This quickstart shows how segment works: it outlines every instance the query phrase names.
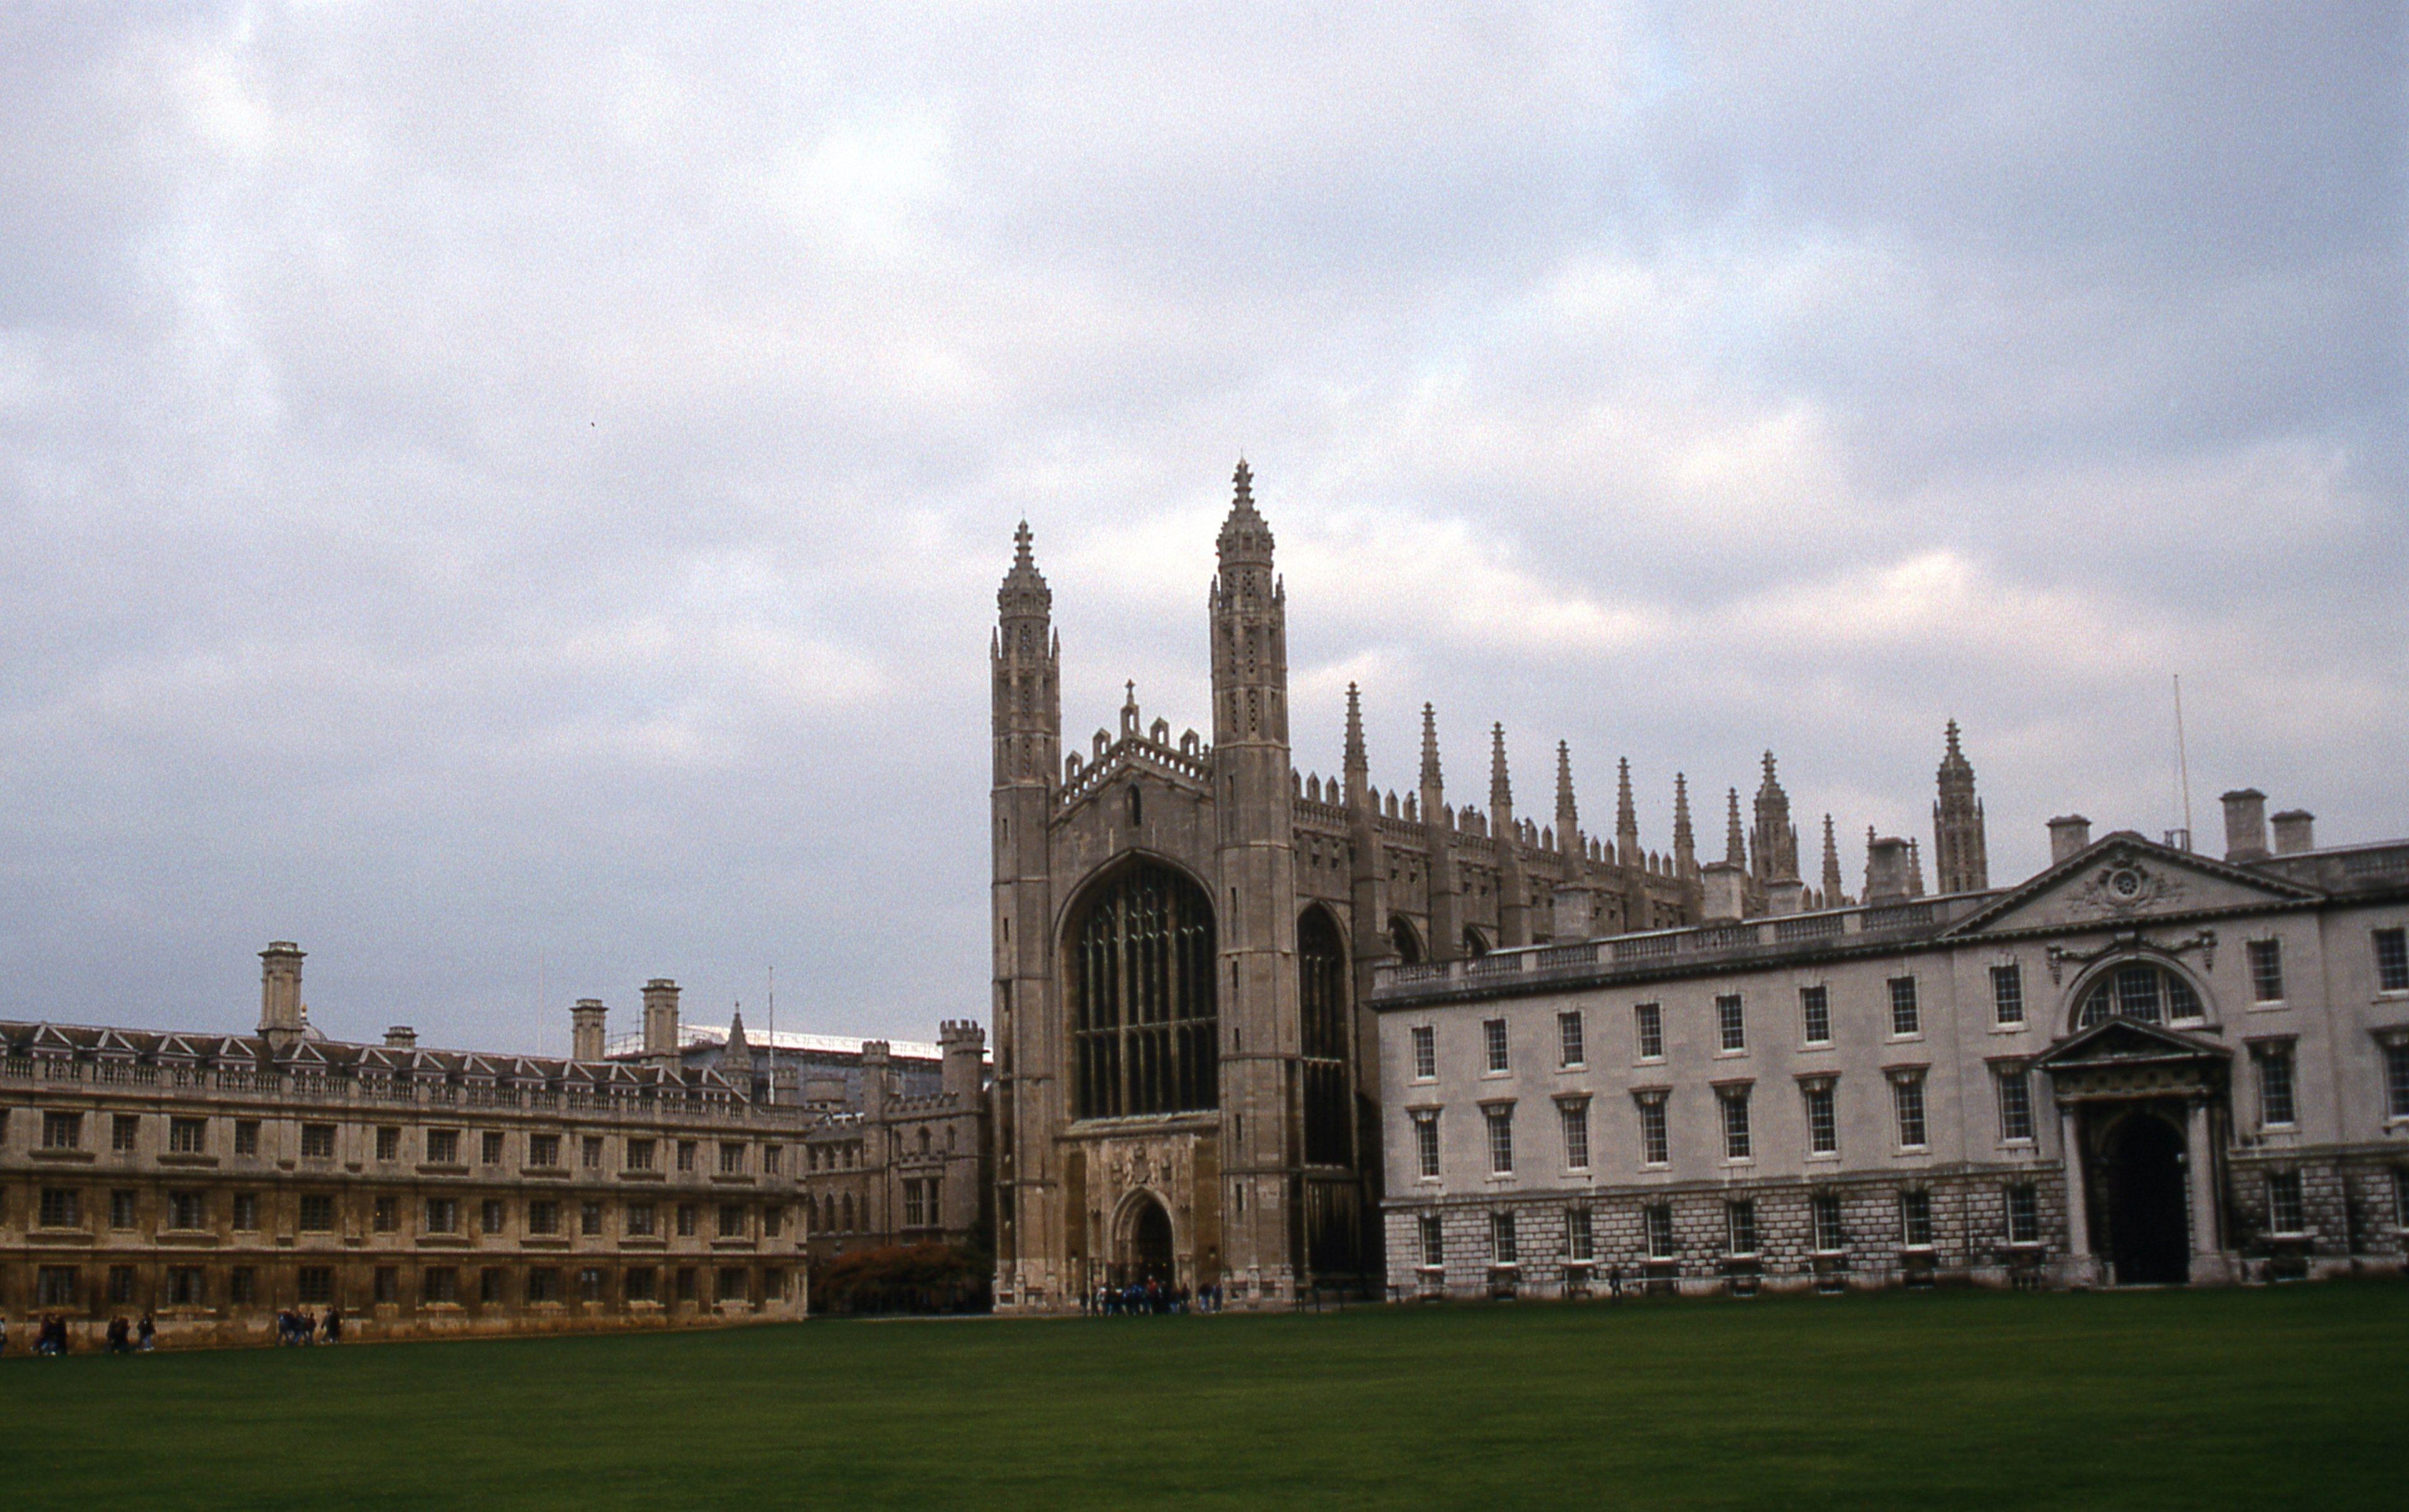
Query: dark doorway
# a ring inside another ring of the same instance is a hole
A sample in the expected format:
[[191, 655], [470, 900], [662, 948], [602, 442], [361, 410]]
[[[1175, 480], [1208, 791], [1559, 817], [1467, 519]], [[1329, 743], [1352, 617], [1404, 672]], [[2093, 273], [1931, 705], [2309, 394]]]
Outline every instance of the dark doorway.
[[2118, 1285], [2181, 1284], [2187, 1280], [2190, 1246], [2185, 1191], [2185, 1136], [2171, 1122], [2150, 1113], [2129, 1113], [2112, 1129], [2106, 1157], [2107, 1212], [2111, 1255]]
[[1138, 1282], [1153, 1280], [1168, 1288], [1175, 1283], [1173, 1230], [1167, 1214], [1158, 1202], [1144, 1198], [1130, 1221], [1129, 1280]]

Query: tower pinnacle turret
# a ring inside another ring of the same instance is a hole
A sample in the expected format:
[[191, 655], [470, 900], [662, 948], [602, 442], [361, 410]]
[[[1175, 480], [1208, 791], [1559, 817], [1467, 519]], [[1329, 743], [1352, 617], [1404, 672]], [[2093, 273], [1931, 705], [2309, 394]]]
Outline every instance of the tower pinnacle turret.
[[1568, 742], [1559, 740], [1555, 815], [1555, 837], [1559, 852], [1579, 857], [1583, 852], [1570, 762]]
[[1350, 682], [1348, 688], [1343, 770], [1347, 803], [1350, 806], [1368, 801], [1368, 760], [1362, 721], [1359, 691], [1356, 684]]
[[1975, 794], [1975, 773], [1960, 749], [1959, 727], [1953, 717], [1945, 727], [1945, 753], [1937, 773], [1938, 797], [1934, 807], [1936, 878], [1940, 894], [1983, 890], [1988, 886], [1983, 808]]
[[1490, 800], [1493, 832], [1510, 841], [1515, 840], [1512, 795], [1502, 722], [1493, 726], [1493, 753]]
[[1625, 868], [1637, 867], [1641, 862], [1636, 810], [1631, 784], [1629, 759], [1619, 759], [1616, 828], [1616, 860]]

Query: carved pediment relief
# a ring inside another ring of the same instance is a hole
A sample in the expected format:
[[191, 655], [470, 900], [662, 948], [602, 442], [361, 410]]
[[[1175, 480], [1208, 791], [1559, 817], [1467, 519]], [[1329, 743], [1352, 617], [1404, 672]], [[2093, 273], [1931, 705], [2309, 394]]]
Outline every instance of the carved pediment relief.
[[2293, 903], [2320, 896], [2312, 889], [2157, 844], [2131, 834], [2108, 839], [2025, 884], [1956, 926], [1951, 932], [1959, 936], [2041, 928], [2084, 929], [2223, 910]]

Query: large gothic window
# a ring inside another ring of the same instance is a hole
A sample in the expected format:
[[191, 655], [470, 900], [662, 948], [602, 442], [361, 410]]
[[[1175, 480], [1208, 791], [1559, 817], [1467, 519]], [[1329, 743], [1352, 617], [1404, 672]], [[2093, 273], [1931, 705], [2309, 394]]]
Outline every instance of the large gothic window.
[[1348, 972], [1339, 929], [1328, 912], [1318, 906], [1307, 909], [1299, 919], [1297, 937], [1300, 983], [1305, 1158], [1309, 1164], [1342, 1165], [1349, 1163], [1349, 1096], [1348, 1087]]
[[1218, 1027], [1215, 996], [1215, 940], [1209, 902], [1201, 889], [1170, 868], [1142, 860], [1097, 891], [1069, 931], [1069, 977], [1075, 1116], [1082, 1118], [1209, 1110], [1218, 1106]]
[[2200, 1001], [2190, 984], [2175, 972], [2149, 962], [2128, 962], [2103, 974], [2084, 995], [2077, 1014], [2076, 1028], [2085, 1028], [2113, 1015], [2152, 1023], [2198, 1019], [2203, 1015]]

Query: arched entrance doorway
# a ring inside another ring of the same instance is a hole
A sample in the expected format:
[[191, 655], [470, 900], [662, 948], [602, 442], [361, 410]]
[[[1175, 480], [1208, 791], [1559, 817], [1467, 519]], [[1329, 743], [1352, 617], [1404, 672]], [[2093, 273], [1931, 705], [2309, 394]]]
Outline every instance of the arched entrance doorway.
[[1122, 1243], [1117, 1267], [1117, 1283], [1126, 1285], [1152, 1280], [1168, 1289], [1176, 1283], [1173, 1229], [1168, 1214], [1161, 1202], [1150, 1194], [1140, 1193], [1124, 1215]]
[[2136, 1110], [2120, 1118], [2109, 1132], [2104, 1156], [2109, 1247], [2117, 1284], [2183, 1284], [2188, 1280], [2190, 1246], [2185, 1193], [2185, 1134], [2173, 1122], [2152, 1112]]

